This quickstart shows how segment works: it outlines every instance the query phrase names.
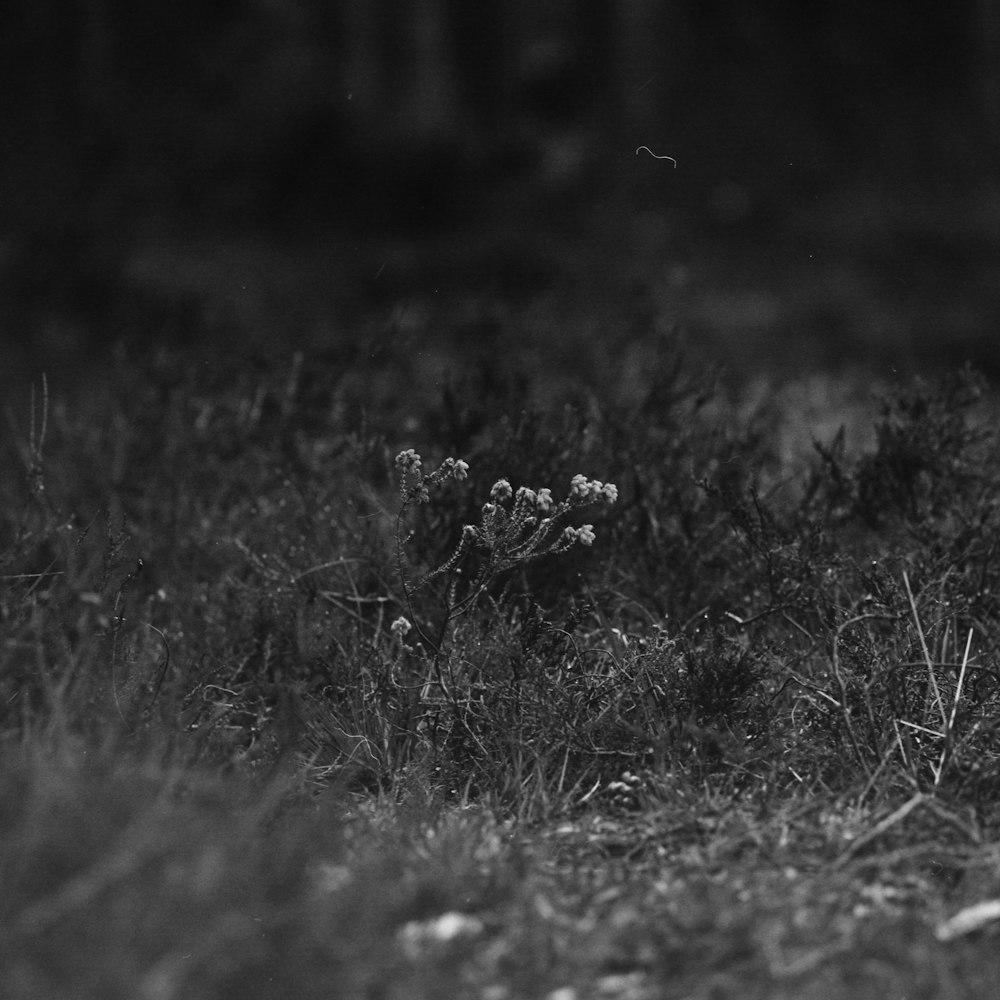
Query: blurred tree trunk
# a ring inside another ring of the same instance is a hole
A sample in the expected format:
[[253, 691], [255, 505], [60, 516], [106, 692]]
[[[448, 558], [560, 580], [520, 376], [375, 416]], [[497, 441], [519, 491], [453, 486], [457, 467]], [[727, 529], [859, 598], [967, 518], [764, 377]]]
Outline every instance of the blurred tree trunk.
[[452, 54], [449, 50], [449, 30], [445, 0], [410, 0], [408, 26], [412, 48], [412, 68], [400, 104], [407, 119], [403, 131], [408, 131], [406, 125], [410, 126], [420, 138], [451, 139], [460, 135], [462, 118], [460, 111]]
[[520, 4], [511, 0], [477, 0], [476, 4], [465, 0], [451, 0], [447, 12], [449, 35], [449, 57], [454, 63], [455, 76], [466, 105], [463, 109], [474, 132], [496, 134], [504, 128], [515, 111], [517, 99], [517, 49], [522, 37]]
[[[23, 0], [10, 4], [4, 15], [4, 29], [0, 36], [0, 82], [6, 107], [2, 165], [6, 190], [3, 207], [30, 216], [57, 214], [70, 208], [67, 189], [75, 179], [74, 169], [79, 151], [79, 134], [76, 111], [78, 81], [74, 79], [76, 18], [75, 0]], [[15, 190], [18, 197], [8, 199]]]
[[615, 72], [615, 103], [618, 120], [626, 124], [632, 134], [650, 140], [668, 140], [663, 131], [668, 125], [667, 108], [674, 78], [684, 61], [677, 56], [683, 49], [685, 36], [690, 41], [691, 34], [684, 29], [681, 5], [675, 2], [664, 3], [659, 0], [633, 0], [618, 9], [617, 44], [611, 56]]
[[355, 36], [365, 43], [366, 52], [353, 58], [359, 80], [366, 67], [370, 77], [368, 84], [372, 92], [375, 128], [383, 132], [389, 146], [398, 143], [420, 146], [456, 136], [460, 131], [462, 118], [454, 62], [449, 47], [449, 29], [446, 0], [410, 0], [404, 4], [371, 2], [361, 3], [348, 0], [344, 6], [356, 8], [351, 16], [359, 30]]
[[107, 0], [77, 0], [79, 13], [78, 52], [77, 64], [80, 86], [88, 127], [104, 128], [112, 106], [114, 86], [113, 57], [113, 27]]
[[339, 54], [342, 67], [341, 84], [351, 108], [359, 118], [372, 115], [383, 120], [387, 112], [388, 100], [387, 59], [385, 55], [381, 28], [380, 5], [372, 0], [340, 3], [343, 35]]
[[995, 155], [1000, 155], [1000, 0], [976, 0], [978, 23], [972, 27], [978, 41], [979, 56], [976, 81], [984, 117], [990, 133], [990, 141]]

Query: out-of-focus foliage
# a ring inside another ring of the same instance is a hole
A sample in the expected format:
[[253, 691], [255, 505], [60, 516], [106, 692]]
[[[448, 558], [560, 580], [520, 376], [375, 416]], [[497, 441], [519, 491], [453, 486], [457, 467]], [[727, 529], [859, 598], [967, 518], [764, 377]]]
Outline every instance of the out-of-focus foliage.
[[586, 185], [593, 163], [645, 142], [695, 158], [710, 184], [737, 161], [763, 168], [777, 181], [777, 166], [790, 159], [808, 163], [806, 186], [829, 184], [833, 172], [888, 162], [893, 170], [963, 172], [998, 135], [997, 16], [987, 4], [844, 3], [813, 5], [756, 2], [516, 3], [429, 0], [393, 6], [375, 0], [214, 3], [152, 1], [141, 5], [53, 0], [11, 0], [0, 33], [0, 70], [7, 108], [1, 174], [7, 209], [31, 215], [127, 212], [136, 202], [168, 214], [186, 208], [231, 220], [258, 212], [265, 221], [382, 202], [389, 193], [421, 223], [461, 209], [440, 192], [521, 167], [557, 183]]

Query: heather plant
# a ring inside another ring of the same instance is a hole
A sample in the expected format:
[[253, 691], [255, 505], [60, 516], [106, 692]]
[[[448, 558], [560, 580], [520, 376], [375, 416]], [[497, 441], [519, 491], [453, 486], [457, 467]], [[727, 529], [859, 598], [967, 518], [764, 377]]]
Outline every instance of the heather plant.
[[[595, 503], [612, 504], [618, 499], [617, 486], [577, 474], [572, 478], [566, 498], [555, 502], [550, 488], [512, 487], [508, 480], [501, 478], [492, 485], [489, 499], [480, 507], [478, 524], [463, 524], [457, 545], [441, 563], [413, 579], [407, 570], [406, 545], [410, 538], [406, 519], [413, 508], [431, 501], [432, 493], [449, 480], [464, 481], [470, 468], [464, 460], [448, 458], [434, 471], [425, 475], [421, 457], [411, 448], [395, 457], [399, 477], [400, 507], [396, 517], [395, 540], [398, 573], [407, 615], [396, 618], [391, 629], [404, 645], [411, 627], [415, 632], [421, 655], [429, 659], [433, 678], [442, 694], [453, 696], [454, 678], [446, 678], [442, 670], [446, 644], [456, 620], [469, 612], [500, 578], [512, 570], [545, 557], [561, 554], [575, 545], [592, 546], [596, 536], [591, 522], [576, 526], [564, 523], [572, 514]], [[433, 595], [429, 601], [422, 600], [425, 594]], [[407, 650], [417, 652], [415, 644]]]

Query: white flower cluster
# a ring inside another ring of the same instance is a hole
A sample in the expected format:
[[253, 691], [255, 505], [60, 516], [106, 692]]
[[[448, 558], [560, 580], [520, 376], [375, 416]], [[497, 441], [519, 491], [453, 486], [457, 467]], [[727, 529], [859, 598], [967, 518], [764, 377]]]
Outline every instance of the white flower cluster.
[[412, 628], [412, 625], [406, 617], [400, 616], [391, 623], [390, 631], [399, 638], [405, 637]]
[[618, 496], [617, 487], [611, 483], [603, 483], [599, 480], [589, 480], [581, 474], [577, 474], [571, 479], [570, 493], [571, 497], [587, 501], [595, 501], [602, 500], [609, 504], [615, 502]]
[[[397, 519], [396, 537], [403, 587], [412, 618], [411, 597], [417, 590], [443, 574], [451, 574], [445, 624], [463, 612], [484, 592], [496, 575], [541, 556], [562, 553], [577, 543], [590, 547], [596, 538], [593, 524], [565, 525], [565, 521], [576, 509], [595, 503], [616, 503], [619, 494], [616, 485], [578, 475], [571, 478], [566, 499], [556, 503], [549, 488], [532, 489], [522, 485], [515, 490], [507, 478], [499, 478], [491, 487], [488, 500], [482, 505], [478, 524], [464, 524], [456, 546], [444, 561], [413, 584], [407, 580], [402, 570], [403, 532], [403, 515], [409, 506], [426, 502], [430, 496], [429, 488], [448, 479], [465, 480], [470, 470], [466, 461], [447, 458], [432, 474], [423, 474], [421, 456], [411, 448], [397, 454], [395, 464], [400, 476], [401, 507]], [[424, 641], [440, 653], [440, 646], [427, 638], [420, 626], [401, 616], [392, 623], [390, 631], [405, 651], [406, 634], [414, 627]], [[463, 577], [461, 563], [476, 550], [479, 558], [472, 560], [473, 572]]]
[[578, 528], [568, 527], [564, 528], [563, 537], [570, 542], [577, 541], [586, 546], [591, 546], [596, 538], [592, 524], [584, 524]]
[[412, 448], [400, 452], [395, 459], [395, 467], [400, 473], [400, 494], [404, 503], [422, 503], [429, 500], [429, 488], [449, 478], [461, 481], [467, 478], [469, 467], [465, 461], [447, 457], [437, 469], [426, 477], [422, 472], [422, 457]]
[[[454, 558], [472, 544], [491, 552], [495, 572], [539, 556], [563, 551], [578, 542], [586, 546], [591, 546], [596, 538], [593, 525], [567, 526], [558, 532], [555, 521], [575, 508], [596, 502], [613, 503], [619, 494], [615, 485], [577, 475], [571, 480], [568, 498], [556, 505], [550, 488], [534, 490], [523, 486], [514, 491], [506, 478], [500, 479], [491, 488], [489, 501], [483, 505], [480, 525], [466, 525], [463, 529], [462, 540]], [[513, 505], [509, 509], [504, 505], [513, 498]]]
[[421, 456], [412, 448], [401, 452], [396, 456], [395, 463], [397, 469], [402, 472], [407, 473], [407, 472], [418, 473], [422, 463]]

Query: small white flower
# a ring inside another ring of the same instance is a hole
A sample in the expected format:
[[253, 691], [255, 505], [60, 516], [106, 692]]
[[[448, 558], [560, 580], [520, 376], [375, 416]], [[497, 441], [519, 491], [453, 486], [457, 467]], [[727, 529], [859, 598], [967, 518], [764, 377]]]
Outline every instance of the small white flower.
[[577, 474], [571, 479], [570, 492], [571, 496], [582, 498], [586, 498], [590, 491], [590, 484], [586, 477], [581, 474]]
[[536, 502], [539, 510], [546, 512], [550, 510], [552, 505], [552, 500], [551, 491], [548, 487], [537, 490]]
[[493, 486], [490, 494], [493, 499], [501, 501], [509, 499], [512, 494], [511, 486], [508, 480], [504, 479], [499, 479]]
[[456, 912], [449, 912], [427, 921], [410, 921], [397, 932], [398, 939], [408, 957], [414, 960], [425, 956], [428, 949], [439, 947], [460, 939], [476, 937], [484, 931], [484, 923], [476, 917]]
[[609, 483], [605, 483], [601, 492], [602, 492], [604, 500], [609, 504], [617, 501], [618, 497], [618, 490], [615, 484]]
[[396, 468], [402, 471], [415, 471], [419, 470], [422, 464], [421, 457], [413, 448], [400, 452], [396, 457], [395, 462]]
[[404, 616], [400, 616], [391, 624], [390, 629], [397, 637], [401, 638], [411, 631], [412, 627], [411, 623]]
[[469, 469], [468, 463], [463, 460], [455, 460], [453, 475], [456, 480], [463, 480], [467, 478]]
[[468, 544], [473, 542], [478, 538], [479, 532], [475, 526], [466, 524], [463, 528], [462, 533], [462, 542]]
[[591, 546], [596, 538], [592, 524], [585, 524], [576, 530], [576, 539], [582, 544], [586, 546]]

